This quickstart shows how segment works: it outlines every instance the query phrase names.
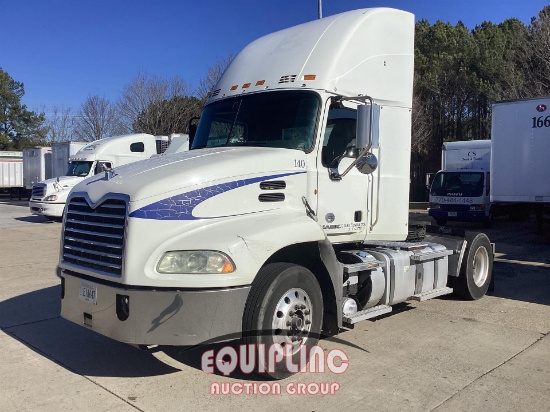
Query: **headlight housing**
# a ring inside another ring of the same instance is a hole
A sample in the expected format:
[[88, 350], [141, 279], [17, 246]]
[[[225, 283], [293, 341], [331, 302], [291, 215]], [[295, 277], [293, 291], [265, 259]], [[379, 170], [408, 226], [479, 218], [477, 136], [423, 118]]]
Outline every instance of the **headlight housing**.
[[235, 265], [228, 256], [221, 252], [201, 250], [195, 251], [169, 251], [164, 253], [157, 266], [157, 272], [167, 274], [217, 274], [230, 273], [235, 270]]
[[55, 195], [50, 195], [45, 198], [44, 200], [47, 201], [53, 201], [57, 200], [58, 196], [54, 194]]

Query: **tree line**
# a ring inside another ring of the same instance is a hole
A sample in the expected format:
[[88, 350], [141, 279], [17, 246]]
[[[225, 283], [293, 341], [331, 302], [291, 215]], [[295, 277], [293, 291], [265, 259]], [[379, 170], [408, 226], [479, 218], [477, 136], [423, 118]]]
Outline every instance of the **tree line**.
[[[438, 21], [431, 25], [426, 19], [416, 22], [411, 175], [412, 191], [410, 200], [423, 200], [426, 195], [425, 180], [426, 173], [438, 171], [440, 164], [440, 152], [444, 141], [490, 139], [491, 105], [496, 101], [550, 95], [550, 6], [546, 6], [527, 26], [514, 17], [498, 24], [485, 21], [470, 31], [461, 21], [454, 25]], [[54, 108], [47, 118], [44, 113], [30, 112], [21, 102], [24, 91], [23, 83], [14, 80], [0, 68], [0, 150], [19, 149], [25, 146], [71, 140], [90, 141], [112, 135], [142, 132], [159, 135], [181, 132], [186, 133], [190, 119], [199, 115], [210, 91], [231, 60], [231, 56], [210, 67], [197, 89], [192, 89], [183, 79], [176, 77], [167, 79], [140, 73], [125, 86], [118, 102], [112, 102], [101, 96], [89, 96], [78, 111], [74, 112], [69, 108]]]

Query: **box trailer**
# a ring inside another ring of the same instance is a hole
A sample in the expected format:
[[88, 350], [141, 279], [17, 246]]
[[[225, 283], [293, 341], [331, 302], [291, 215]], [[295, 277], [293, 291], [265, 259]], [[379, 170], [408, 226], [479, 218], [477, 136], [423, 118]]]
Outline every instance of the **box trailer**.
[[34, 184], [50, 178], [52, 177], [51, 158], [51, 147], [38, 147], [29, 147], [23, 149], [23, 185], [26, 190], [30, 192], [32, 189]]
[[543, 211], [550, 203], [550, 97], [533, 98], [497, 102], [492, 105], [492, 120], [491, 131], [492, 151], [491, 174], [491, 201], [515, 204], [527, 211], [534, 209], [537, 216], [537, 227], [541, 231]]
[[11, 194], [21, 196], [23, 189], [23, 153], [19, 151], [0, 151], [0, 191], [8, 192]]

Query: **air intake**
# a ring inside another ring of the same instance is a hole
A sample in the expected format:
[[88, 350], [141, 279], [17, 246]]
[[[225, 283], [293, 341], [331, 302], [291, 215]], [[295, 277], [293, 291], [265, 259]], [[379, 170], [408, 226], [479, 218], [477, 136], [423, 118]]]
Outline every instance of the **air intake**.
[[265, 181], [260, 183], [260, 188], [263, 190], [284, 190], [286, 187], [286, 182], [284, 181]]
[[281, 77], [278, 83], [280, 84], [285, 83], [290, 83], [294, 82], [297, 76], [298, 75], [286, 75]]
[[280, 202], [285, 200], [285, 195], [282, 193], [270, 193], [268, 194], [263, 194], [259, 195], [259, 201], [262, 202]]

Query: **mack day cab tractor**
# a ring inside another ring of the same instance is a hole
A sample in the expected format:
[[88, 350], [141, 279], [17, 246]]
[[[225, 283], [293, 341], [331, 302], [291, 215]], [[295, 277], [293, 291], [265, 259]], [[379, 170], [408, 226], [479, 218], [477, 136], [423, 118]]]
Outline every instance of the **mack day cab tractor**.
[[[336, 334], [342, 328], [352, 328], [354, 323], [390, 312], [392, 305], [412, 299], [424, 300], [454, 292], [470, 300], [484, 296], [492, 275], [492, 247], [486, 235], [475, 234], [462, 238], [428, 235], [422, 241], [406, 242], [409, 229], [408, 218], [414, 15], [385, 7], [346, 12], [267, 35], [248, 45], [227, 68], [206, 104], [190, 151], [156, 158], [111, 170], [77, 184], [69, 196], [62, 232], [59, 272], [62, 282], [62, 317], [113, 339], [135, 345], [192, 345], [243, 336], [248, 343], [283, 350], [286, 362], [316, 344], [320, 334]], [[280, 378], [288, 373], [282, 360], [270, 375]]]
[[68, 158], [68, 167], [66, 175], [53, 177], [33, 184], [29, 206], [31, 214], [42, 215], [51, 220], [61, 220], [63, 215], [66, 201], [71, 189], [78, 183], [85, 179], [98, 173], [102, 173], [105, 167], [111, 168], [148, 158], [157, 154], [158, 146], [156, 137], [149, 134], [140, 133], [108, 137], [91, 142], [85, 145]]

